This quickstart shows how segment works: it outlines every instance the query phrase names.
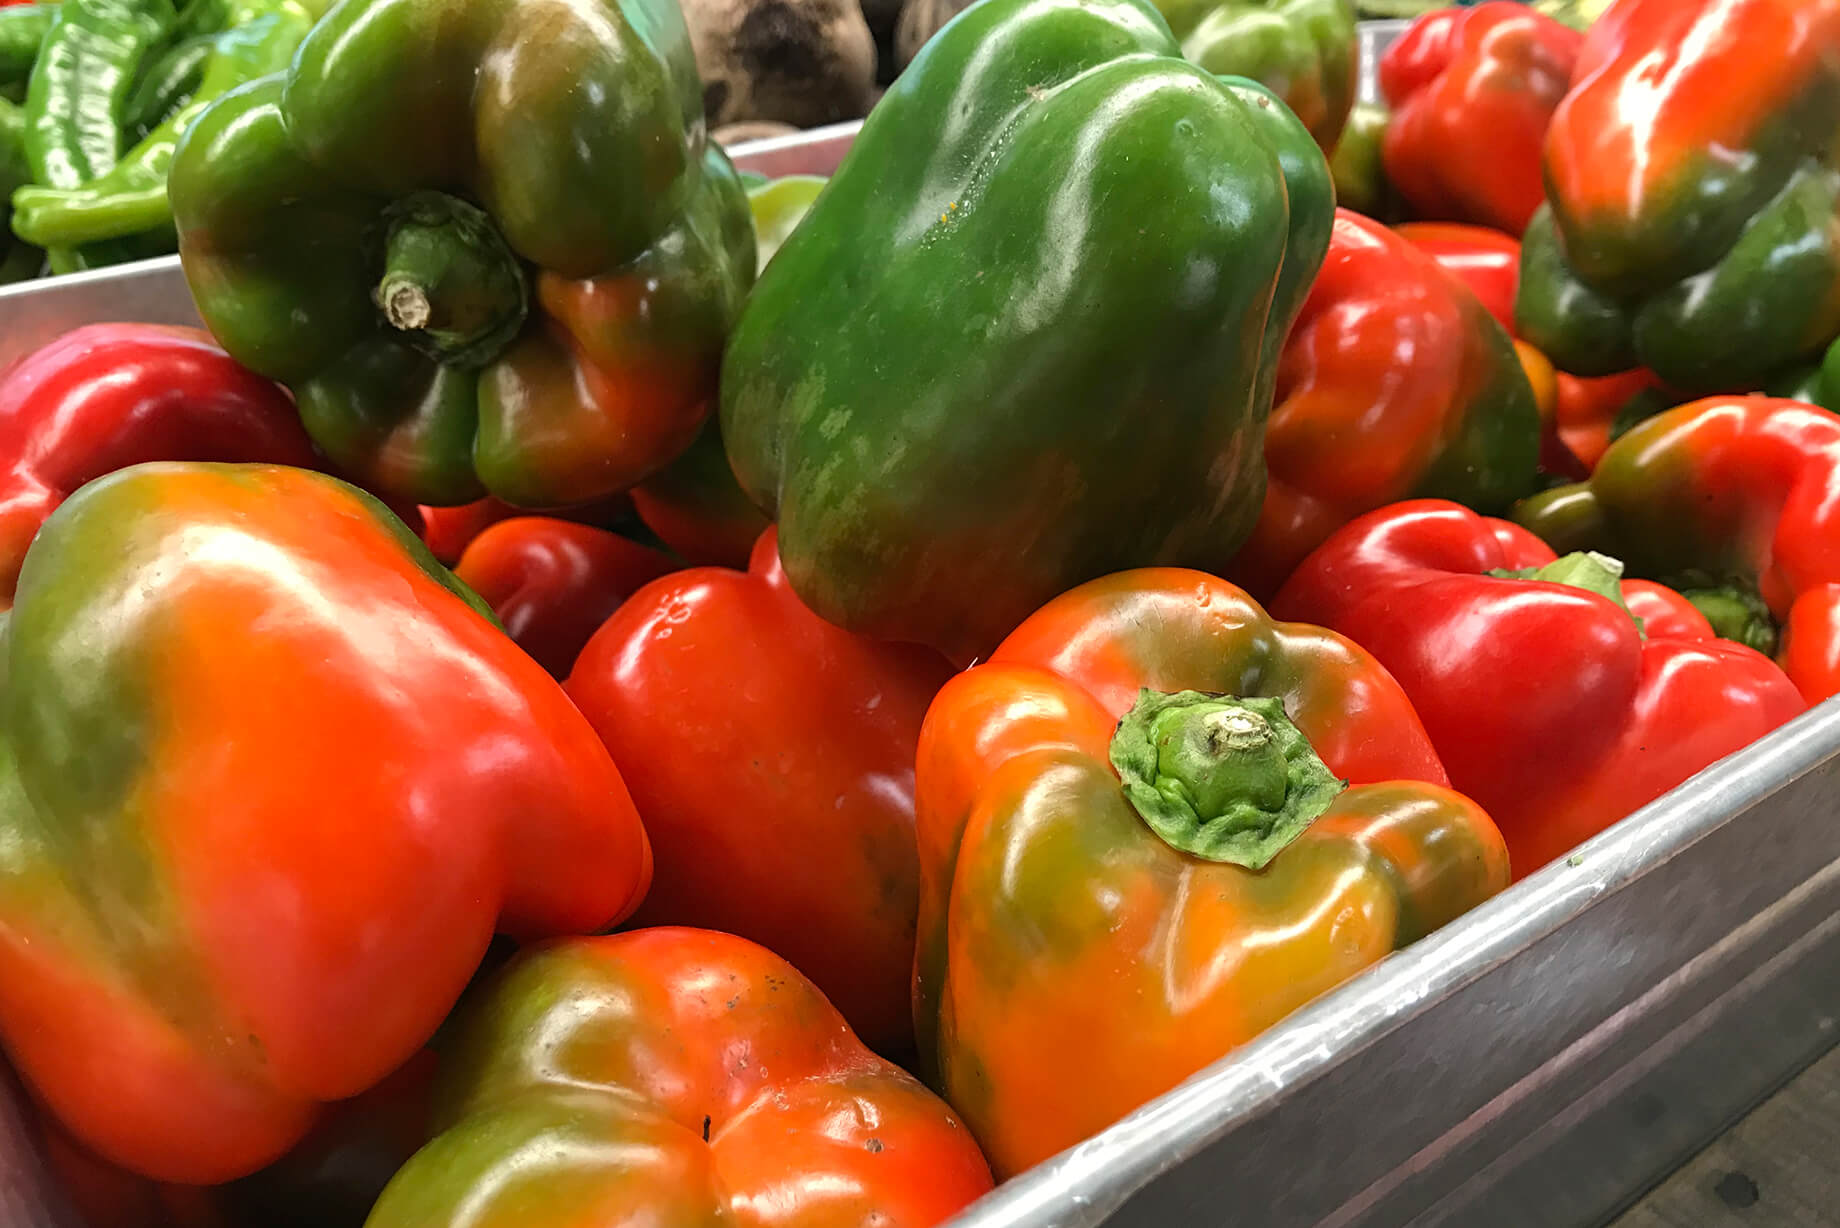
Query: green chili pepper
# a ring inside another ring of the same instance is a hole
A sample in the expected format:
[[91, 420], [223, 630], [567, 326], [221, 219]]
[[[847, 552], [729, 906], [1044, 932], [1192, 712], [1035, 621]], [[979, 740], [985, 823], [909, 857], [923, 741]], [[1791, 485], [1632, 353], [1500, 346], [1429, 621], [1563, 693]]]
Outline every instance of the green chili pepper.
[[150, 63], [137, 82], [124, 110], [122, 131], [142, 141], [151, 131], [173, 115], [198, 89], [207, 62], [216, 48], [217, 39], [211, 35], [198, 35], [172, 44]]
[[[4, 222], [11, 193], [31, 177], [24, 149], [25, 115], [15, 103], [0, 98], [0, 223]], [[43, 252], [11, 237], [0, 225], [0, 285], [34, 276], [44, 264]]]
[[14, 194], [13, 229], [20, 238], [50, 248], [62, 248], [162, 229], [171, 234], [172, 216], [166, 188], [167, 173], [178, 139], [209, 102], [243, 83], [285, 69], [314, 20], [296, 0], [234, 0], [230, 7], [231, 28], [217, 37], [200, 84], [190, 101], [165, 121], [109, 172], [77, 188], [27, 187]]
[[56, 4], [34, 4], [0, 8], [0, 86], [26, 83], [47, 34], [60, 7]]
[[74, 188], [108, 171], [120, 157], [119, 118], [142, 61], [170, 30], [178, 17], [170, 0], [65, 0], [52, 24], [32, 73], [27, 100], [26, 148], [36, 183], [58, 188]]

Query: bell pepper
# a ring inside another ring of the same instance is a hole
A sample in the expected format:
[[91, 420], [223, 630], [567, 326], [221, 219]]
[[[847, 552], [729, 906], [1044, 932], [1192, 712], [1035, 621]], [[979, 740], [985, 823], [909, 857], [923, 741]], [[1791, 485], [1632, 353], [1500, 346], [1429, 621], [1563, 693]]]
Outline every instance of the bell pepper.
[[1395, 226], [1395, 231], [1468, 286], [1503, 329], [1512, 334], [1514, 329], [1513, 308], [1518, 285], [1521, 244], [1515, 237], [1487, 226], [1445, 222], [1410, 222]]
[[1385, 132], [1391, 118], [1391, 111], [1379, 103], [1357, 102], [1351, 110], [1346, 124], [1330, 156], [1331, 173], [1337, 204], [1382, 222], [1392, 222], [1404, 216], [1405, 206], [1385, 174], [1382, 157]]
[[1616, 553], [1634, 572], [1678, 588], [1706, 614], [1720, 634], [1768, 653], [1780, 651], [1783, 666], [1811, 704], [1840, 692], [1830, 661], [1840, 660], [1840, 627], [1827, 586], [1840, 583], [1840, 417], [1798, 402], [1764, 397], [1723, 397], [1693, 402], [1646, 420], [1610, 446], [1587, 483], [1546, 491], [1517, 507], [1514, 518], [1560, 549], [1593, 549]]
[[1835, 340], [1817, 362], [1794, 365], [1766, 382], [1764, 391], [1771, 395], [1801, 401], [1840, 413], [1840, 340]]
[[1379, 510], [1346, 525], [1303, 563], [1271, 605], [1278, 617], [1313, 621], [1341, 632], [1372, 652], [1410, 696], [1456, 788], [1480, 802], [1502, 829], [1517, 879], [1535, 871], [1725, 755], [1750, 743], [1804, 709], [1802, 698], [1774, 662], [1748, 648], [1707, 637], [1671, 638], [1637, 624], [1617, 583], [1622, 566], [1615, 558], [1581, 553], [1530, 562], [1525, 544], [1510, 555], [1501, 538], [1502, 525], [1449, 502], [1418, 499]]
[[44, 1160], [49, 1171], [75, 1207], [85, 1228], [359, 1228], [390, 1178], [427, 1140], [428, 1102], [436, 1069], [434, 1052], [425, 1049], [382, 1082], [357, 1097], [332, 1106], [312, 1131], [279, 1162], [237, 1182], [205, 1187], [154, 1182], [111, 1165], [85, 1149], [40, 1114]]
[[713, 417], [693, 444], [668, 467], [633, 489], [630, 496], [638, 517], [673, 553], [693, 564], [745, 568], [753, 546], [770, 522], [742, 491], [729, 464], [717, 421]]
[[1651, 371], [1639, 369], [1607, 376], [1588, 378], [1558, 373], [1555, 415], [1557, 437], [1568, 453], [1576, 459], [1584, 476], [1597, 466], [1610, 444], [1634, 425], [1672, 406], [1677, 400]]
[[154, 1179], [204, 1185], [245, 1175], [272, 1161], [310, 1129], [323, 1104], [364, 1092], [423, 1046], [466, 985], [495, 928], [521, 939], [608, 928], [633, 911], [650, 880], [650, 849], [615, 766], [562, 690], [494, 626], [488, 613], [377, 500], [328, 476], [281, 467], [156, 462], [91, 481], [47, 519], [25, 560], [0, 654], [0, 1045], [33, 1092], [83, 1144], [111, 1162]]
[[739, 485], [775, 521], [790, 586], [819, 615], [855, 632], [928, 644], [961, 662], [988, 650], [1034, 609], [1074, 584], [1131, 564], [1225, 562], [1256, 519], [1263, 470], [1259, 442], [1279, 346], [1321, 260], [1333, 212], [1327, 161], [1294, 116], [1256, 83], [1217, 79], [1187, 63], [1148, 0], [983, 0], [940, 30], [877, 105], [825, 190], [750, 295], [723, 362], [720, 429]]
[[876, 1051], [896, 1057], [912, 1050], [910, 987], [918, 877], [913, 810], [913, 753], [927, 706], [952, 669], [926, 648], [878, 642], [837, 628], [808, 611], [789, 589], [771, 528], [760, 537], [746, 572], [714, 567], [685, 570], [643, 588], [620, 607], [584, 648], [566, 688], [621, 766], [655, 850], [654, 887], [637, 914], [638, 924], [685, 924], [727, 931], [763, 943], [811, 977]]
[[1324, 151], [1335, 149], [1357, 94], [1359, 43], [1355, 10], [1350, 0], [1152, 0], [1181, 44], [1182, 53], [1210, 74], [1256, 79], [1270, 89], [1298, 116]]
[[0, 458], [0, 536], [0, 610], [10, 609], [21, 564], [42, 522], [68, 495], [90, 480], [136, 463], [159, 460], [248, 461], [315, 467], [319, 462], [284, 390], [237, 365], [199, 329], [137, 324], [99, 324], [78, 328], [0, 372]]
[[1353, 975], [1504, 888], [1509, 870], [1501, 836], [1477, 805], [1443, 787], [1446, 776], [1406, 695], [1372, 656], [1331, 631], [1274, 622], [1238, 588], [1187, 569], [1141, 569], [1090, 582], [1046, 605], [1008, 637], [990, 659], [948, 682], [927, 714], [916, 761], [922, 888], [914, 1002], [923, 1063], [977, 1136], [999, 1177], [1018, 1172], [1109, 1125]]
[[640, 1223], [658, 1228], [851, 1225], [923, 1228], [942, 1222], [991, 1187], [988, 1167], [958, 1118], [913, 1078], [865, 1049], [815, 986], [785, 960], [739, 937], [689, 929], [652, 929], [552, 943], [522, 956], [459, 1016], [437, 1085], [437, 1135], [389, 1183], [366, 1228], [410, 1228], [463, 1223], [472, 1228], [528, 1228], [533, 1225]]
[[1501, 511], [1536, 488], [1541, 429], [1533, 393], [1511, 341], [1473, 293], [1407, 240], [1369, 219], [1338, 209], [1328, 255], [1280, 355], [1276, 401], [1264, 442], [1269, 479], [1258, 527], [1226, 573], [1258, 596], [1269, 596], [1309, 552], [1353, 517], [1405, 497], [1445, 496], [1487, 511]]
[[[170, 114], [116, 164], [78, 184], [24, 187], [14, 194], [12, 226], [17, 236], [40, 247], [56, 248], [129, 237], [173, 224], [167, 189], [167, 174], [179, 137], [212, 100], [249, 81], [285, 69], [315, 20], [296, 0], [228, 0], [226, 30], [204, 40], [205, 53], [197, 68], [202, 77], [187, 103]], [[164, 70], [169, 75], [175, 66], [168, 62]]]
[[1591, 376], [1646, 366], [1672, 386], [1702, 392], [1756, 389], [1769, 374], [1826, 346], [1840, 330], [1840, 144], [1840, 0], [1624, 0], [1588, 31], [1572, 89], [1552, 117], [1543, 160], [1549, 200], [1527, 229], [1517, 313], [1521, 335], [1572, 374]]
[[671, 557], [605, 529], [551, 517], [520, 516], [489, 525], [468, 546], [453, 571], [489, 605], [510, 637], [557, 680], [566, 678], [583, 646], [625, 599], [651, 581], [677, 568]]
[[808, 211], [827, 181], [823, 176], [793, 175], [775, 179], [747, 189], [757, 244], [757, 268], [763, 269]]
[[1417, 213], [1430, 218], [1477, 223], [1520, 235], [1543, 199], [1541, 149], [1547, 125], [1566, 92], [1582, 42], [1580, 33], [1519, 3], [1495, 0], [1470, 8], [1444, 8], [1422, 16], [1386, 50], [1379, 63], [1379, 84], [1394, 112], [1383, 154], [1388, 179]]
[[[525, 512], [490, 496], [472, 503], [451, 507], [416, 507], [423, 524], [421, 537], [438, 561], [451, 568], [458, 563], [468, 546], [489, 527], [502, 521], [529, 515]], [[544, 516], [599, 528], [616, 529], [632, 523], [635, 517], [632, 501], [627, 495], [618, 495], [587, 504], [547, 511]]]
[[602, 0], [559, 6], [540, 0], [380, 0], [339, 5], [305, 39], [287, 72], [219, 98], [187, 130], [174, 157], [169, 185], [185, 274], [203, 319], [233, 357], [292, 388], [307, 430], [332, 460], [370, 488], [428, 505], [460, 504], [490, 493], [521, 507], [558, 507], [615, 494], [660, 468], [691, 443], [708, 412], [723, 341], [757, 259], [745, 195], [727, 157], [704, 137], [699, 83], [683, 19], [673, 0]]

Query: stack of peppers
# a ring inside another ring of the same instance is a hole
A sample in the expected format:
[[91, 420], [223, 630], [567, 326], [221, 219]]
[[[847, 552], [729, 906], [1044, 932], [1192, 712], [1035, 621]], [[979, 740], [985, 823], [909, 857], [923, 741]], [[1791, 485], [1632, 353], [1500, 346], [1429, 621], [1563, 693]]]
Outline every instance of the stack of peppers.
[[[1780, 326], [1745, 362], [1681, 342], [1755, 287], [1770, 260], [1816, 281], [1829, 187], [1839, 0], [1624, 0], [1581, 38], [1590, 3], [1464, 6], [1427, 15], [1382, 63], [1392, 126], [1348, 119], [1348, 5], [1340, 0], [984, 0], [943, 30], [888, 92], [834, 176], [747, 184], [706, 140], [689, 34], [672, 0], [347, 0], [317, 24], [291, 0], [68, 0], [0, 10], [0, 155], [15, 231], [63, 269], [175, 242], [207, 331], [110, 324], [75, 331], [0, 375], [0, 1039], [29, 1094], [49, 1162], [92, 1224], [408, 1228], [601, 1222], [929, 1225], [1158, 1096], [1306, 1004], [1567, 854], [1696, 772], [1840, 691], [1840, 419], [1822, 408], [1838, 295], [1747, 300]], [[1645, 56], [1696, 80], [1779, 34], [1790, 48], [1787, 101], [1755, 83], [1719, 116], [1673, 86], [1654, 97], [1655, 167], [1688, 168], [1614, 209], [1588, 172], [1639, 125], [1615, 106]], [[1399, 228], [1335, 204], [1350, 145], [1393, 179]], [[1693, 154], [1728, 138], [1752, 143], [1736, 189]], [[1464, 179], [1460, 161], [1487, 137], [1500, 174]], [[1665, 252], [1699, 209], [1734, 210]]]
[[325, 5], [321, 0], [67, 0], [44, 0], [0, 9], [0, 217], [11, 216], [0, 280], [17, 280], [40, 272], [65, 273], [171, 252], [176, 245], [166, 190], [167, 173], [178, 138], [210, 101], [248, 81], [284, 68]]

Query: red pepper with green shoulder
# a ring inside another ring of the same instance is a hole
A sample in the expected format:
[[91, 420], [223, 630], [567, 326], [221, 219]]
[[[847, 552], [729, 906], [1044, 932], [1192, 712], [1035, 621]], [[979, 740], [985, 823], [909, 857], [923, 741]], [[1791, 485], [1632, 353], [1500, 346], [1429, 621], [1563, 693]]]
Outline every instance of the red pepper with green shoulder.
[[1840, 500], [1840, 416], [1799, 402], [1765, 397], [1721, 397], [1685, 404], [1643, 422], [1612, 444], [1587, 482], [1543, 492], [1518, 506], [1513, 517], [1561, 550], [1594, 549], [1613, 552], [1639, 574], [1679, 587], [1710, 619], [1721, 635], [1776, 655], [1810, 704], [1840, 693]]
[[1305, 561], [1273, 602], [1274, 614], [1332, 627], [1372, 652], [1409, 695], [1456, 787], [1480, 802], [1502, 827], [1517, 878], [1533, 872], [1714, 762], [1757, 739], [1803, 710], [1806, 702], [1780, 668], [1751, 648], [1707, 636], [1704, 623], [1678, 614], [1678, 602], [1661, 597], [1672, 613], [1652, 626], [1639, 622], [1619, 582], [1623, 565], [1614, 558], [1580, 551], [1559, 559], [1524, 532], [1445, 501], [1419, 500], [1383, 508], [1348, 524]]

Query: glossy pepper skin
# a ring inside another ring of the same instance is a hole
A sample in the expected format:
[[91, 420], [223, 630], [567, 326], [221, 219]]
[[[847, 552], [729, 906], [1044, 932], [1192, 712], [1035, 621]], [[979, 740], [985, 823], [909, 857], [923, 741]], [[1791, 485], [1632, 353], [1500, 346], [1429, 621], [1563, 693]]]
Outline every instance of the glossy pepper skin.
[[1513, 305], [1518, 287], [1521, 244], [1514, 236], [1488, 226], [1461, 222], [1408, 222], [1395, 226], [1395, 231], [1468, 286], [1504, 330], [1514, 333]]
[[1551, 553], [1536, 562], [1525, 534], [1504, 545], [1504, 526], [1449, 502], [1419, 499], [1382, 509], [1349, 523], [1306, 560], [1271, 605], [1277, 616], [1313, 621], [1341, 632], [1373, 653], [1410, 696], [1455, 786], [1487, 809], [1505, 835], [1516, 877], [1525, 876], [1800, 712], [1805, 705], [1783, 672], [1759, 652], [1715, 638], [1667, 638], [1654, 628], [1645, 637], [1627, 608], [1608, 594], [1574, 584], [1490, 573], [1560, 565]]
[[811, 212], [775, 256], [746, 305], [723, 363], [721, 430], [739, 484], [776, 523], [791, 587], [820, 616], [860, 633], [930, 644], [960, 662], [987, 651], [1035, 608], [1075, 584], [1130, 564], [1223, 562], [1251, 528], [1262, 488], [1261, 438], [1278, 347], [1320, 261], [1331, 221], [1332, 193], [1325, 159], [1297, 119], [1255, 83], [1219, 81], [1184, 61], [1160, 16], [1142, 0], [988, 0], [967, 10], [932, 39], [881, 101]]
[[124, 238], [172, 225], [166, 178], [179, 137], [213, 99], [251, 80], [284, 70], [315, 20], [306, 6], [293, 0], [230, 0], [226, 12], [228, 28], [208, 40], [209, 51], [199, 65], [200, 81], [187, 102], [164, 118], [113, 167], [77, 186], [34, 186], [14, 193], [12, 226], [16, 235], [30, 243], [51, 248]]
[[1542, 432], [1533, 393], [1513, 345], [1476, 296], [1405, 238], [1366, 218], [1338, 209], [1327, 257], [1280, 355], [1276, 399], [1264, 445], [1269, 477], [1261, 516], [1249, 542], [1226, 572], [1256, 595], [1269, 596], [1308, 553], [1351, 518], [1402, 497], [1445, 496], [1487, 511], [1502, 511], [1535, 488]]
[[742, 491], [729, 464], [716, 418], [710, 419], [694, 444], [662, 471], [633, 489], [630, 500], [643, 524], [673, 552], [691, 564], [745, 568], [755, 542], [771, 523]]
[[20, 567], [41, 524], [67, 496], [90, 480], [140, 462], [167, 460], [261, 462], [316, 468], [319, 462], [284, 390], [233, 362], [202, 330], [142, 324], [97, 324], [76, 329], [0, 372], [0, 480], [0, 612], [11, 607]]
[[376, 500], [331, 478], [293, 468], [167, 463], [135, 466], [88, 484], [47, 520], [26, 559], [0, 653], [0, 1043], [34, 1093], [81, 1142], [115, 1164], [162, 1180], [205, 1184], [240, 1177], [272, 1161], [306, 1132], [324, 1104], [376, 1084], [426, 1042], [465, 986], [495, 929], [526, 938], [607, 928], [632, 912], [650, 880], [650, 849], [615, 766], [565, 694]]
[[1544, 151], [1548, 202], [1526, 231], [1518, 315], [1521, 335], [1574, 375], [1602, 375], [1642, 366], [1689, 393], [1750, 389], [1787, 363], [1819, 353], [1840, 331], [1840, 103], [1840, 0], [1622, 0], [1587, 33], [1572, 89], [1553, 116]]
[[[1369, 654], [1330, 631], [1274, 622], [1237, 587], [1185, 569], [1138, 569], [1088, 583], [1053, 601], [1020, 626], [986, 662], [954, 677], [928, 711], [916, 762], [922, 887], [914, 1014], [925, 1068], [970, 1125], [1000, 1177], [1015, 1173], [1104, 1128], [1367, 966], [1505, 887], [1509, 868], [1499, 833], [1478, 807], [1444, 787], [1445, 774], [1404, 693]], [[1148, 702], [1191, 705], [1150, 726], [1150, 756], [1158, 765], [1152, 801], [1182, 797], [1205, 826], [1161, 835], [1132, 758], [1119, 755]], [[1221, 849], [1208, 844], [1233, 802], [1255, 812]], [[1284, 761], [1264, 757], [1288, 738]]]
[[1833, 662], [1840, 661], [1840, 625], [1830, 587], [1840, 583], [1840, 417], [1798, 402], [1758, 396], [1712, 398], [1677, 407], [1640, 424], [1611, 445], [1585, 484], [1545, 492], [1516, 508], [1515, 519], [1562, 550], [1593, 549], [1614, 553], [1639, 574], [1681, 589], [1710, 615], [1720, 632], [1766, 652], [1778, 652], [1787, 672], [1811, 704], [1839, 693]]
[[1546, 126], [1568, 87], [1583, 39], [1578, 32], [1519, 3], [1494, 0], [1471, 8], [1445, 8], [1423, 15], [1387, 49], [1378, 65], [1381, 90], [1394, 111], [1383, 151], [1387, 177], [1420, 217], [1481, 224], [1520, 235], [1543, 198], [1541, 155]]
[[790, 590], [769, 529], [755, 546], [748, 571], [711, 567], [678, 572], [642, 589], [620, 607], [583, 650], [566, 688], [621, 766], [654, 846], [654, 887], [637, 915], [641, 924], [691, 924], [735, 933], [771, 947], [813, 978], [866, 1042], [883, 1054], [902, 1056], [912, 1050], [909, 990], [918, 885], [913, 809], [913, 757], [925, 709], [952, 669], [927, 648], [874, 641], [837, 628], [808, 611]]
[[1301, 119], [1323, 151], [1335, 149], [1357, 94], [1359, 44], [1355, 10], [1350, 0], [1152, 0], [1181, 44], [1182, 54], [1209, 73], [1252, 79], [1268, 87]]
[[468, 546], [453, 571], [491, 607], [509, 636], [558, 681], [566, 678], [583, 646], [625, 599], [651, 581], [675, 569], [676, 563], [668, 556], [605, 529], [550, 517], [522, 516], [489, 525]]
[[989, 1189], [990, 1174], [970, 1135], [949, 1108], [903, 1071], [868, 1052], [813, 984], [783, 959], [741, 937], [670, 927], [558, 942], [525, 953], [458, 1017], [437, 1087], [436, 1136], [391, 1182], [367, 1222], [368, 1228], [523, 1228], [535, 1224], [644, 1224], [661, 1228], [860, 1228], [930, 1228]]
[[226, 93], [188, 129], [174, 158], [169, 185], [186, 276], [204, 320], [232, 356], [293, 389], [307, 430], [334, 461], [370, 488], [429, 505], [464, 503], [489, 493], [522, 507], [553, 507], [589, 501], [630, 487], [690, 445], [709, 410], [722, 344], [757, 259], [744, 192], [730, 163], [703, 135], [700, 87], [682, 17], [673, 0], [345, 0], [312, 30], [286, 73]]
[[[468, 546], [489, 527], [502, 521], [527, 516], [527, 512], [495, 498], [488, 497], [468, 504], [438, 508], [422, 506], [415, 508], [422, 521], [421, 537], [438, 561], [451, 568], [457, 564]], [[544, 516], [602, 528], [615, 528], [632, 523], [635, 514], [631, 499], [623, 494], [572, 507], [549, 510]]]

